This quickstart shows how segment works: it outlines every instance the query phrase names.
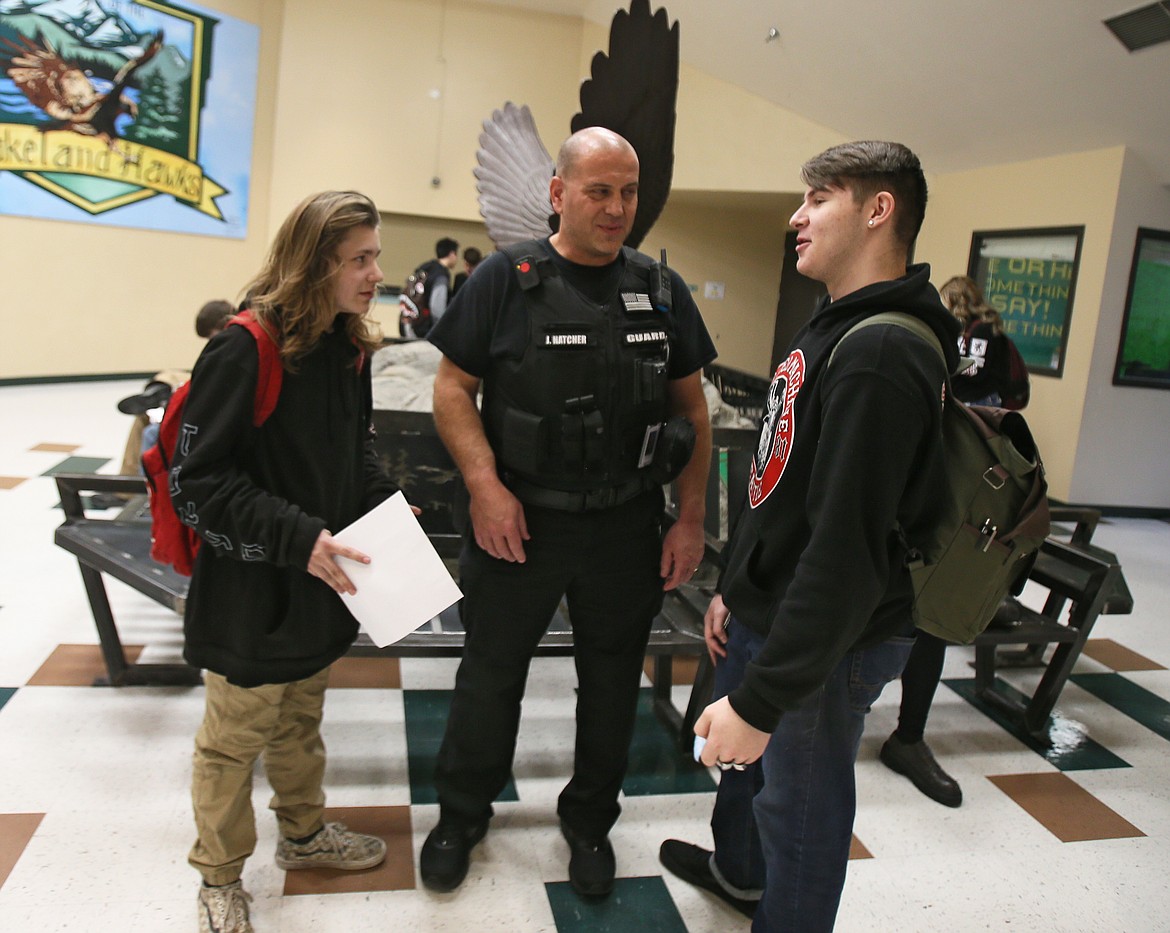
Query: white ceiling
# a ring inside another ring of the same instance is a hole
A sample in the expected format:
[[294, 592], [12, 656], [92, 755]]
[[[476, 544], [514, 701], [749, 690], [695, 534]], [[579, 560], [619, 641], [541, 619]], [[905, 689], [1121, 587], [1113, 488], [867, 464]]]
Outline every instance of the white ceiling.
[[[882, 138], [903, 141], [918, 153], [930, 174], [1122, 145], [1132, 148], [1161, 184], [1170, 184], [1170, 42], [1130, 54], [1101, 21], [1145, 4], [1138, 0], [860, 0], [651, 0], [651, 9], [665, 6], [671, 21], [679, 20], [683, 61], [851, 138]], [[608, 27], [615, 11], [630, 5], [612, 0], [488, 0], [506, 5], [581, 17]], [[766, 41], [773, 26], [780, 36]]]

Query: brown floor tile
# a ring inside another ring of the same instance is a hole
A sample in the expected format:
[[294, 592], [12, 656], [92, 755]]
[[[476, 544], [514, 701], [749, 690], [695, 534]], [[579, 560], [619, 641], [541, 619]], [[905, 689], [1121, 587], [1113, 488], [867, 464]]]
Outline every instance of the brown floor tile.
[[2, 888], [43, 818], [44, 814], [38, 813], [28, 814], [0, 814], [0, 888]]
[[854, 835], [851, 840], [850, 854], [849, 855], [850, 860], [857, 860], [874, 858], [863, 843]]
[[[96, 678], [107, 678], [107, 672], [99, 645], [59, 645], [28, 681], [28, 686], [92, 686]], [[141, 645], [123, 645], [128, 664], [136, 662], [143, 649]]]
[[[690, 656], [674, 656], [672, 666], [672, 686], [687, 685], [693, 684], [697, 673], [699, 658]], [[644, 671], [652, 684], [654, 681], [654, 659], [648, 656], [644, 663]]]
[[33, 452], [71, 453], [79, 449], [79, 445], [73, 444], [47, 443], [41, 443], [29, 449]]
[[326, 808], [326, 820], [342, 821], [349, 829], [379, 836], [387, 842], [387, 858], [381, 865], [365, 871], [355, 872], [330, 869], [312, 869], [286, 872], [284, 895], [350, 893], [415, 889], [415, 883], [410, 806], [379, 807]]
[[373, 688], [398, 689], [402, 687], [399, 659], [391, 657], [343, 657], [334, 663], [330, 669], [328, 685], [331, 688]]
[[1088, 639], [1083, 649], [1083, 654], [1117, 672], [1164, 670], [1164, 666], [1133, 651], [1110, 639]]
[[0, 476], [0, 489], [12, 489], [26, 481], [27, 477], [14, 477]]
[[991, 776], [987, 777], [1008, 796], [1063, 842], [1142, 837], [1143, 833], [1062, 772]]

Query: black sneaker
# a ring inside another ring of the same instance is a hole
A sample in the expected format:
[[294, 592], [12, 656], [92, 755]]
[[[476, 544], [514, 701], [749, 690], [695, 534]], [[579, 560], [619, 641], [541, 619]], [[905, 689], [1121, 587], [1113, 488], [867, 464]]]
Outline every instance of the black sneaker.
[[597, 842], [578, 835], [562, 822], [561, 831], [570, 848], [569, 877], [573, 889], [582, 897], [599, 898], [607, 896], [612, 892], [616, 868], [614, 851], [608, 837], [603, 837]]
[[463, 882], [468, 870], [471, 850], [486, 834], [489, 822], [485, 820], [471, 826], [442, 820], [429, 834], [422, 847], [420, 855], [420, 874], [423, 882], [428, 888], [440, 892], [451, 892]]
[[691, 884], [704, 889], [714, 894], [736, 910], [749, 918], [754, 916], [758, 904], [757, 900], [738, 898], [723, 888], [715, 877], [710, 867], [711, 851], [680, 840], [668, 839], [661, 844], [659, 855], [660, 863], [674, 875]]
[[962, 791], [957, 782], [939, 766], [924, 740], [912, 743], [904, 743], [893, 733], [880, 750], [880, 760], [892, 770], [909, 778], [922, 793], [934, 800], [949, 807], [959, 807], [962, 802]]
[[118, 410], [125, 414], [138, 415], [143, 414], [151, 409], [165, 406], [172, 393], [171, 387], [164, 383], [152, 382], [141, 392], [123, 399], [117, 404]]

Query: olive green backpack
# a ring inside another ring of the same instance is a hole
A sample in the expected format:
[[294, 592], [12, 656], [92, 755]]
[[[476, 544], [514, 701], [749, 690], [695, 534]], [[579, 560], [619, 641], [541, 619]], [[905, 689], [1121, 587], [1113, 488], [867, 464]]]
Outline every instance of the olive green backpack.
[[[1017, 411], [966, 405], [953, 396], [948, 379], [942, 415], [942, 432], [948, 489], [935, 526], [924, 540], [906, 541], [900, 526], [896, 530], [907, 546], [907, 564], [914, 591], [914, 619], [918, 628], [951, 642], [968, 644], [987, 627], [1005, 596], [1019, 593], [1050, 527], [1047, 488], [1042, 461], [1024, 417]], [[861, 321], [844, 334], [841, 341], [862, 327], [887, 323], [907, 329], [931, 345], [945, 361], [945, 355], [936, 335], [924, 321], [901, 312], [882, 312]]]

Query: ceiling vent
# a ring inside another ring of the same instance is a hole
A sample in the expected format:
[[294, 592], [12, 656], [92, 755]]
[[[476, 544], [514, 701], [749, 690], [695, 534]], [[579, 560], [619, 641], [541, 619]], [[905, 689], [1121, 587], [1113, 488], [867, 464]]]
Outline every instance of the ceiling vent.
[[1105, 26], [1110, 29], [1130, 52], [1165, 42], [1170, 41], [1170, 2], [1156, 2], [1103, 21]]

